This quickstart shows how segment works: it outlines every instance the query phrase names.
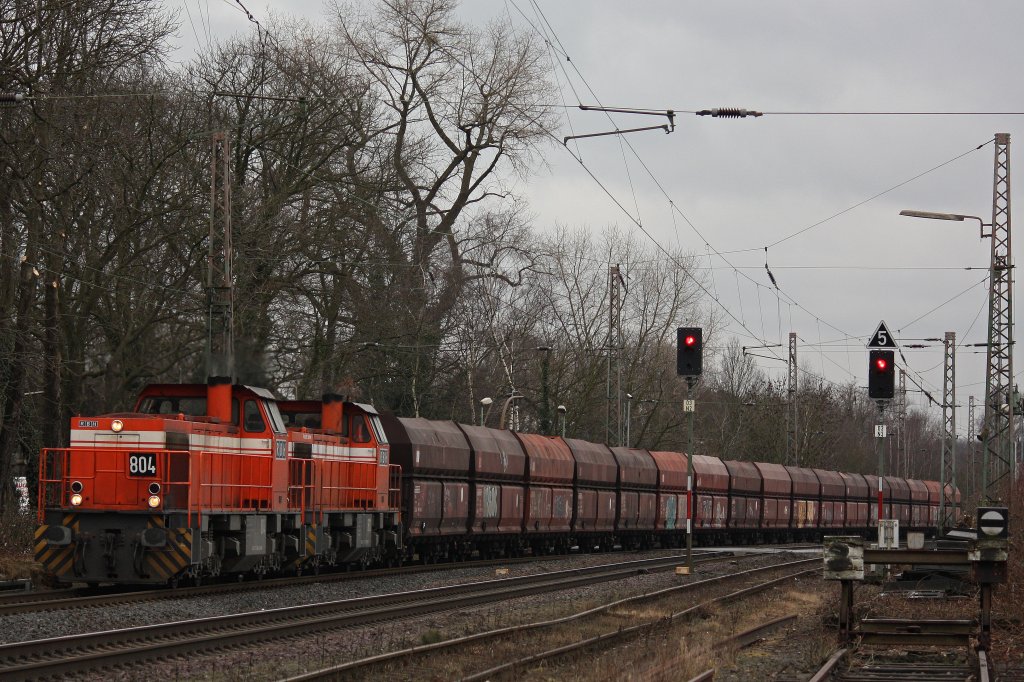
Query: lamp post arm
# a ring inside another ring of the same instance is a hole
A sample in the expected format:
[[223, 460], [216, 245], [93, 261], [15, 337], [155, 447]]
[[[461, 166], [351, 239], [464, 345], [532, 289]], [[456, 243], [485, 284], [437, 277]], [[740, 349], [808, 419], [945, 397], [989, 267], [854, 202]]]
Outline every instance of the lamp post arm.
[[508, 409], [512, 401], [524, 397], [520, 394], [514, 393], [507, 397], [503, 405], [498, 428], [503, 431], [506, 427], [506, 420], [508, 412]]
[[[976, 216], [969, 216], [965, 215], [964, 218], [968, 218], [970, 219], [977, 220], [979, 224], [979, 232], [980, 238], [992, 237], [991, 229], [993, 224], [987, 223], [980, 217]], [[986, 227], [990, 228], [990, 232], [986, 235], [984, 231]]]
[[900, 211], [900, 215], [904, 216], [936, 220], [957, 221], [963, 221], [969, 219], [979, 221], [980, 238], [992, 237], [991, 233], [986, 235], [984, 232], [985, 227], [992, 227], [992, 223], [985, 223], [981, 217], [972, 215], [912, 210], [905, 209]]

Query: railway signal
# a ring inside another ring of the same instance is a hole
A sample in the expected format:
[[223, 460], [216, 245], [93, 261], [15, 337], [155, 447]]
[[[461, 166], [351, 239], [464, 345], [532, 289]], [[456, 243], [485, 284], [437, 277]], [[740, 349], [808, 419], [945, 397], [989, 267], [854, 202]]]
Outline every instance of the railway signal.
[[702, 373], [702, 362], [703, 350], [702, 327], [679, 327], [677, 331], [677, 374], [686, 377], [699, 377]]
[[1008, 509], [1005, 507], [979, 507], [977, 510], [977, 525], [978, 537], [981, 539], [988, 539], [992, 538], [1004, 540], [1008, 537]]
[[895, 373], [894, 352], [890, 350], [871, 350], [869, 354], [869, 373], [868, 380], [869, 397], [878, 400], [892, 400], [895, 394]]

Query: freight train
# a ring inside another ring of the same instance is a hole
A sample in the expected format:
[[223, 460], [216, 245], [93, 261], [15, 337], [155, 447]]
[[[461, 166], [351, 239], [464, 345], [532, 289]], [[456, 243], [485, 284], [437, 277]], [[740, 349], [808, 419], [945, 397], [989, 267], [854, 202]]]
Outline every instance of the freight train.
[[[41, 452], [35, 556], [58, 583], [171, 584], [228, 575], [241, 577], [320, 570], [324, 566], [352, 567], [500, 556], [625, 548], [675, 547], [686, 543], [688, 458], [681, 453], [609, 446], [585, 441], [378, 413], [373, 407], [328, 394], [318, 401], [277, 400], [267, 390], [213, 380], [208, 384], [157, 384], [143, 389], [132, 412], [71, 419], [69, 447]], [[697, 543], [746, 543], [815, 539], [826, 533], [867, 534], [877, 523], [876, 476], [693, 455], [692, 530]], [[937, 482], [888, 477], [881, 479], [886, 518], [899, 518], [901, 528], [924, 529], [935, 526], [941, 489]]]

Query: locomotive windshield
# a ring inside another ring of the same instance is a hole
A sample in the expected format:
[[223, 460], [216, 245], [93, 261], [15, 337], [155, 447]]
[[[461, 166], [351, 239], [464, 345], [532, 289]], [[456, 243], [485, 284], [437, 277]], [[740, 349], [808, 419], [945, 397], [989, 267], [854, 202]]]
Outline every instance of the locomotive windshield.
[[348, 433], [351, 442], [357, 444], [363, 444], [371, 442], [370, 433], [366, 424], [366, 418], [362, 415], [357, 414], [351, 416], [351, 427]]
[[272, 430], [276, 433], [285, 433], [285, 428], [282, 416], [276, 402], [264, 400], [264, 406], [269, 417]]
[[388, 441], [381, 422], [379, 416], [375, 415], [369, 415], [369, 419], [377, 438], [378, 443], [382, 445], [388, 443]]

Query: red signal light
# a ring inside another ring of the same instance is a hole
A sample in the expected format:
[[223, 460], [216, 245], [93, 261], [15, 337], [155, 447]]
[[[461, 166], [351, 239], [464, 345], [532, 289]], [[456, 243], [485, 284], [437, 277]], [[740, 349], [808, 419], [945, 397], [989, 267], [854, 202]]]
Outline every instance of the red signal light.
[[895, 392], [894, 380], [895, 374], [895, 364], [894, 351], [886, 350], [872, 349], [869, 356], [870, 358], [868, 368], [868, 393], [870, 398], [876, 400], [890, 400], [894, 398]]
[[703, 338], [703, 330], [699, 327], [679, 327], [677, 331], [676, 341], [677, 351], [677, 374], [692, 379], [700, 376], [702, 372]]

